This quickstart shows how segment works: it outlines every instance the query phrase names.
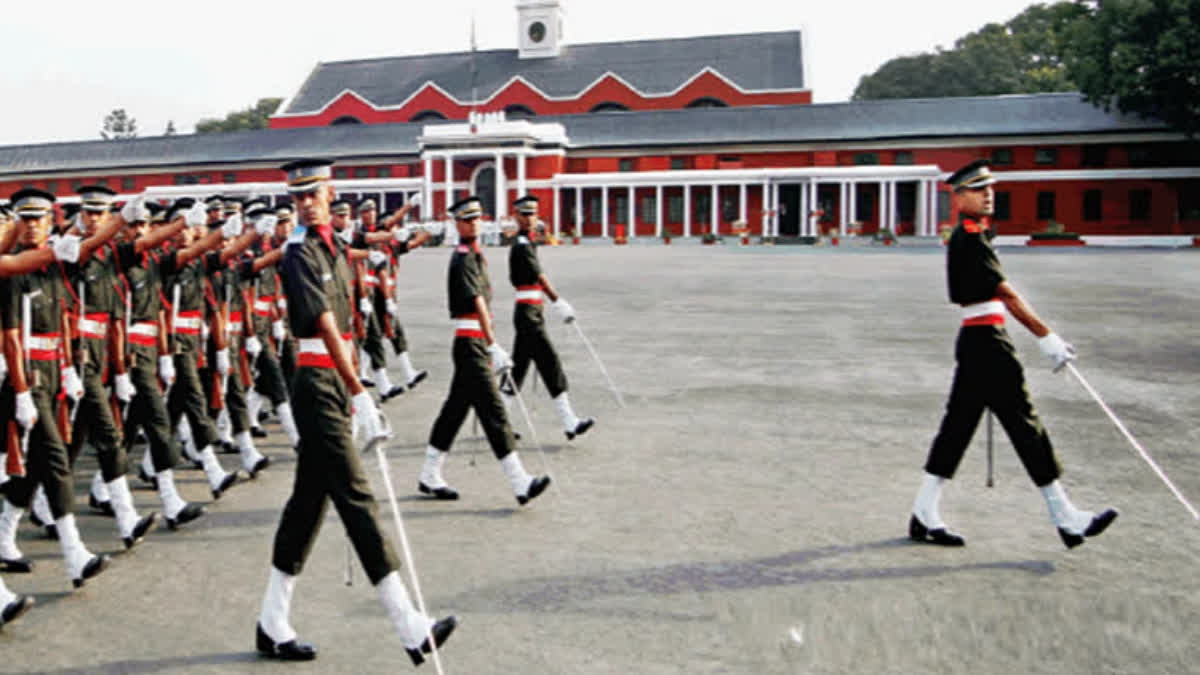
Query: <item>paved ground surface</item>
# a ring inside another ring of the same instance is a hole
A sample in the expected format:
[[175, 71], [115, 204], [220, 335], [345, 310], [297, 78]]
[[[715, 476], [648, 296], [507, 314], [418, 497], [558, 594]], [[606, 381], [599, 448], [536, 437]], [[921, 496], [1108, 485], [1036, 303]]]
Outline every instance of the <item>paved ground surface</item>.
[[[958, 551], [911, 545], [904, 538], [911, 500], [949, 388], [957, 313], [946, 303], [941, 249], [657, 246], [584, 246], [543, 251], [543, 261], [624, 392], [628, 407], [618, 410], [578, 338], [558, 324], [552, 331], [565, 359], [578, 411], [600, 418], [596, 430], [566, 445], [543, 387], [527, 392], [544, 457], [526, 439], [521, 452], [531, 470], [547, 466], [558, 488], [526, 508], [517, 508], [499, 467], [467, 425], [447, 465], [447, 477], [465, 496], [456, 503], [424, 502], [413, 495], [425, 439], [448, 385], [450, 337], [444, 312], [445, 250], [424, 250], [405, 259], [405, 317], [416, 364], [432, 371], [426, 384], [386, 405], [399, 436], [388, 453], [427, 602], [437, 614], [456, 613], [462, 624], [443, 652], [446, 673], [1130, 673], [1200, 672], [1200, 576], [1195, 572], [1200, 530], [1073, 380], [1049, 372], [1028, 333], [1013, 329], [1035, 399], [1066, 467], [1065, 484], [1079, 506], [1121, 508], [1122, 516], [1104, 536], [1068, 553], [1006, 439], [997, 434], [997, 486], [985, 489], [982, 432], [943, 499], [943, 514], [969, 541]], [[6, 575], [10, 587], [37, 596], [36, 609], [0, 634], [0, 670], [16, 672], [406, 672], [411, 668], [379, 602], [356, 565], [354, 586], [343, 586], [344, 535], [332, 511], [299, 585], [291, 620], [322, 652], [312, 665], [261, 662], [253, 653], [253, 631], [279, 511], [289, 491], [294, 460], [275, 425], [265, 447], [277, 463], [256, 482], [237, 488], [180, 533], [157, 532], [80, 591], [69, 592], [57, 546], [23, 524], [20, 544], [41, 566], [34, 575]], [[1194, 252], [1005, 250], [1000, 253], [1009, 275], [1042, 315], [1080, 350], [1079, 366], [1188, 495], [1200, 501], [1197, 411], [1200, 407], [1200, 255]], [[511, 296], [503, 250], [488, 251], [504, 342], [511, 341]], [[81, 516], [83, 538], [99, 551], [118, 550], [109, 519]], [[186, 497], [206, 497], [200, 472], [180, 471]], [[378, 468], [368, 463], [389, 531], [393, 526]], [[134, 495], [142, 509], [157, 507], [153, 492]], [[85, 481], [79, 480], [79, 511], [86, 512]]]

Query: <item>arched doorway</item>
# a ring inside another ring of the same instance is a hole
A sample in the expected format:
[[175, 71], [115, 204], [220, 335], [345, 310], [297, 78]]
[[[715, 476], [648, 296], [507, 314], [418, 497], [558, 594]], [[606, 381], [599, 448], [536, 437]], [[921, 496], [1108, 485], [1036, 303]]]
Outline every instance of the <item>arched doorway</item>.
[[472, 194], [476, 195], [481, 201], [484, 211], [494, 219], [498, 210], [496, 202], [497, 197], [496, 190], [496, 173], [494, 163], [488, 162], [478, 166], [473, 173], [471, 181]]

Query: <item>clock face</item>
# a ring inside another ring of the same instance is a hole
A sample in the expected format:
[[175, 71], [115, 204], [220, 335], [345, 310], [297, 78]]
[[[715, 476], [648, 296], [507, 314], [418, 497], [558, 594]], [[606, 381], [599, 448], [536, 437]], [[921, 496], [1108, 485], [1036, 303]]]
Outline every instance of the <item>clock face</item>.
[[536, 21], [530, 24], [528, 32], [530, 39], [535, 43], [540, 43], [545, 38], [546, 32], [546, 28], [544, 23], [540, 21]]

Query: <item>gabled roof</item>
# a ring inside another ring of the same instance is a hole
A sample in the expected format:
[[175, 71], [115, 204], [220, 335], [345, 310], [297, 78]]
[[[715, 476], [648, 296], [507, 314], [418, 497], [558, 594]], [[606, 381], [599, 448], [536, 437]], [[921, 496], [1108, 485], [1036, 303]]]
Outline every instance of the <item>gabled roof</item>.
[[662, 95], [672, 92], [708, 68], [716, 71], [744, 91], [792, 91], [805, 89], [800, 31], [780, 32], [570, 45], [564, 47], [559, 57], [521, 60], [516, 49], [466, 52], [319, 63], [280, 115], [316, 113], [348, 89], [378, 107], [397, 106], [431, 82], [461, 103], [472, 103], [472, 61], [477, 69], [475, 83], [479, 101], [484, 102], [518, 76], [550, 98], [573, 98], [610, 72], [645, 96]]
[[[565, 125], [570, 150], [637, 147], [842, 142], [964, 137], [1167, 132], [1171, 129], [1157, 120], [1106, 112], [1083, 101], [1078, 93], [932, 99], [906, 99], [807, 105], [715, 108], [536, 117], [537, 122], [557, 121]], [[347, 125], [144, 138], [120, 141], [92, 141], [0, 147], [0, 176], [52, 172], [118, 172], [122, 170], [208, 164], [275, 163], [299, 157], [361, 158], [411, 156], [421, 151], [417, 141], [426, 126], [418, 122], [369, 125]]]

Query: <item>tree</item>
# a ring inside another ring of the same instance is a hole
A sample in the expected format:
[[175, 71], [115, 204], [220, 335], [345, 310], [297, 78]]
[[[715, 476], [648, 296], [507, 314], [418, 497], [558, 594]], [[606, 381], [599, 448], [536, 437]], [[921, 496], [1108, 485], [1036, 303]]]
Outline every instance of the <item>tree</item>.
[[166, 128], [163, 135], [169, 136], [178, 134], [175, 126], [173, 120], [169, 120]]
[[1107, 110], [1115, 107], [1122, 112], [1157, 117], [1194, 139], [1200, 128], [1200, 0], [1107, 0], [1089, 4], [1085, 18], [1072, 28], [1067, 59], [1068, 72], [1088, 101]]
[[269, 118], [277, 109], [282, 102], [283, 98], [260, 98], [255, 105], [246, 109], [229, 113], [223, 120], [211, 119], [202, 119], [196, 125], [196, 134], [210, 133], [268, 128]]
[[115, 109], [105, 117], [100, 135], [105, 140], [119, 140], [135, 138], [137, 134], [137, 127], [136, 120], [128, 115], [125, 109]]
[[1064, 57], [1065, 44], [1072, 25], [1087, 13], [1087, 8], [1076, 3], [1063, 1], [1050, 5], [1036, 4], [1004, 24], [992, 23], [957, 40], [952, 49], [895, 58], [887, 62], [874, 73], [862, 77], [853, 95], [853, 100], [989, 95], [1074, 90], [1074, 86], [1066, 76]]

